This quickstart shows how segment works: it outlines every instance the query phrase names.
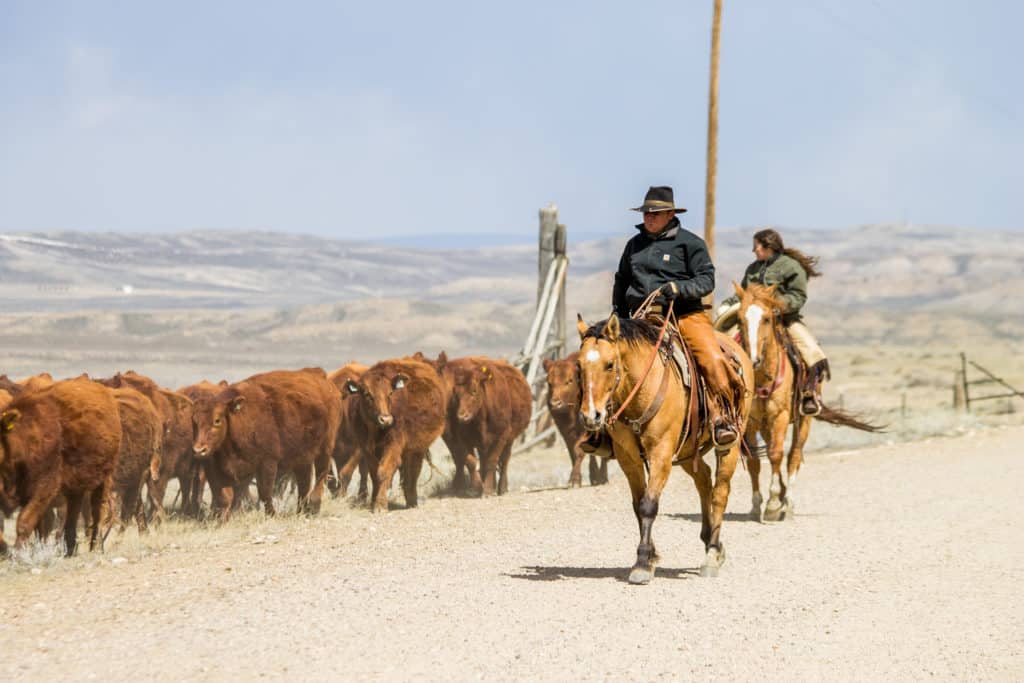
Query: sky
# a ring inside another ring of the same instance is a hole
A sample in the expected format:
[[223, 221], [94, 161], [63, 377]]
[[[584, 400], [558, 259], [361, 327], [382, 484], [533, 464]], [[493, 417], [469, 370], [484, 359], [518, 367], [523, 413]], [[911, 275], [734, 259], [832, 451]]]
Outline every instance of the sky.
[[[702, 227], [712, 0], [608, 2], [456, 2], [201, 1], [139, 2], [1, 0], [0, 16], [0, 232], [65, 230], [151, 232], [214, 229], [273, 230], [351, 239], [390, 239], [436, 233], [535, 236], [538, 208], [554, 201], [571, 234], [628, 231], [648, 185], [672, 184], [688, 227]], [[719, 227], [770, 225], [823, 229], [893, 221], [1016, 230], [1024, 228], [1024, 43], [1019, 39], [1024, 3], [989, 0], [725, 0], [722, 22], [717, 219]]]

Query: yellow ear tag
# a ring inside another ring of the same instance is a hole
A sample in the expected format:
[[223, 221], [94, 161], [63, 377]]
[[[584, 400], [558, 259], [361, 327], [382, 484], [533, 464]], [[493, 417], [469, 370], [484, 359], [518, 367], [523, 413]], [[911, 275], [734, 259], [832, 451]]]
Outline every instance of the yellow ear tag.
[[15, 422], [11, 421], [12, 422], [5, 422], [4, 425], [4, 431], [9, 432], [13, 430]]

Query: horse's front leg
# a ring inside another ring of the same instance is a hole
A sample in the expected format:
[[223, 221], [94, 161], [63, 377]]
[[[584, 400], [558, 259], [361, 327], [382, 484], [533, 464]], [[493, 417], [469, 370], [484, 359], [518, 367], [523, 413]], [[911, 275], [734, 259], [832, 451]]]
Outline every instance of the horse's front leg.
[[761, 431], [768, 445], [768, 456], [771, 466], [771, 477], [769, 489], [770, 496], [764, 512], [764, 521], [781, 521], [785, 515], [785, 510], [783, 502], [785, 498], [785, 485], [781, 472], [784, 452], [785, 438], [789, 423], [789, 416], [788, 411], [781, 410], [770, 413], [767, 421], [768, 429]]
[[763, 497], [759, 489], [760, 461], [757, 439], [758, 430], [756, 425], [752, 419], [747, 425], [744, 438], [749, 456], [746, 461], [751, 483], [752, 493], [752, 507], [749, 514], [751, 519], [758, 522], [762, 522], [762, 513]]
[[611, 430], [615, 456], [630, 485], [633, 509], [636, 516], [641, 538], [637, 551], [637, 559], [629, 574], [629, 582], [639, 584], [648, 583], [653, 576], [657, 557], [656, 552], [650, 537], [650, 523], [646, 524], [646, 532], [642, 505], [647, 492], [647, 478], [637, 441], [630, 430]]

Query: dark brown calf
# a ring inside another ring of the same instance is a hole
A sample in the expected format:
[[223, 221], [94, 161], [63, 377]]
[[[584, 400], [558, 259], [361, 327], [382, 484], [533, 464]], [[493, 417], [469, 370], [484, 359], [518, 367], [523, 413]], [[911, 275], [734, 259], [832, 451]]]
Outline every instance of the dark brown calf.
[[158, 476], [150, 480], [147, 488], [152, 511], [160, 520], [164, 515], [164, 500], [166, 489], [171, 478], [177, 478], [182, 495], [182, 506], [186, 514], [196, 515], [199, 511], [192, 489], [196, 468], [192, 452], [192, 403], [187, 397], [162, 388], [151, 379], [130, 370], [99, 382], [111, 387], [129, 387], [142, 393], [152, 402], [162, 417], [164, 426], [162, 441], [162, 464]]
[[332, 494], [344, 497], [347, 493], [348, 487], [356, 467], [360, 470], [358, 496], [359, 500], [366, 500], [368, 493], [368, 470], [363, 457], [363, 445], [365, 434], [362, 426], [357, 422], [355, 414], [357, 399], [345, 389], [348, 381], [357, 381], [368, 370], [367, 366], [352, 362], [330, 373], [328, 378], [339, 390], [342, 400], [341, 418], [333, 456], [338, 475]]
[[102, 506], [108, 494], [121, 443], [122, 432], [117, 401], [110, 390], [86, 378], [60, 381], [43, 389], [24, 392], [9, 403], [0, 415], [0, 479], [4, 493], [2, 497], [9, 515], [14, 504], [22, 507], [17, 522], [17, 545], [23, 545], [60, 494], [67, 500], [64, 534], [67, 556], [72, 555], [77, 547], [76, 528], [84, 497], [88, 496], [93, 519], [90, 528], [90, 548], [95, 547]]
[[[574, 352], [562, 360], [545, 359], [543, 365], [546, 372], [548, 389], [547, 406], [567, 448], [572, 466], [569, 485], [576, 488], [582, 485], [582, 462], [585, 454], [580, 446], [586, 435], [580, 416], [581, 391], [579, 377], [578, 352]], [[603, 484], [608, 482], [607, 459], [590, 455], [589, 464], [589, 480], [591, 485]]]
[[346, 390], [352, 395], [354, 424], [365, 440], [364, 458], [368, 462], [372, 487], [371, 507], [374, 512], [387, 512], [389, 490], [395, 472], [401, 467], [401, 483], [407, 507], [415, 507], [418, 502], [416, 485], [430, 445], [441, 435], [445, 425], [444, 393], [440, 377], [430, 365], [410, 359], [382, 361], [370, 368], [357, 380], [347, 381]]
[[[449, 444], [456, 467], [455, 489], [464, 487], [464, 480], [459, 481], [463, 463], [468, 470], [471, 486], [484, 495], [503, 494], [508, 491], [508, 467], [513, 442], [528, 426], [532, 410], [532, 394], [523, 374], [505, 361], [478, 357], [450, 360], [442, 370], [450, 377], [451, 394], [449, 400], [446, 432], [451, 440]], [[477, 459], [479, 454], [479, 475], [476, 469]]]
[[[340, 394], [320, 367], [296, 371], [276, 371], [257, 375], [227, 387], [210, 399], [202, 398], [196, 403], [193, 417], [196, 437], [193, 449], [197, 458], [210, 460], [207, 472], [211, 486], [223, 507], [222, 517], [226, 520], [230, 515], [234, 493], [233, 487], [256, 477], [259, 496], [268, 515], [275, 513], [272, 497], [279, 471], [293, 471], [297, 482], [299, 512], [318, 513], [326, 479], [328, 475], [341, 412]], [[315, 468], [315, 483], [310, 484]]]
[[117, 464], [115, 468], [111, 492], [112, 505], [104, 535], [109, 532], [114, 512], [120, 508], [120, 522], [122, 530], [134, 515], [140, 532], [145, 530], [146, 524], [141, 497], [142, 486], [148, 479], [155, 480], [160, 473], [163, 432], [163, 418], [148, 398], [140, 392], [128, 387], [111, 389], [117, 402], [122, 431], [122, 435]]

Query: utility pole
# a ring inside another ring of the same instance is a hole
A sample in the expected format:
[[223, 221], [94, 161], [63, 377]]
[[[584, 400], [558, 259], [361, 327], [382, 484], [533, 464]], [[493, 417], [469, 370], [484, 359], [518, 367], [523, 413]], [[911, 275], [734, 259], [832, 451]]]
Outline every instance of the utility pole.
[[722, 7], [722, 0], [714, 0], [714, 9], [711, 42], [711, 51], [708, 120], [707, 143], [706, 190], [704, 236], [710, 256], [713, 261], [715, 252], [715, 192], [717, 169], [718, 100], [719, 45], [720, 41], [720, 26]]

